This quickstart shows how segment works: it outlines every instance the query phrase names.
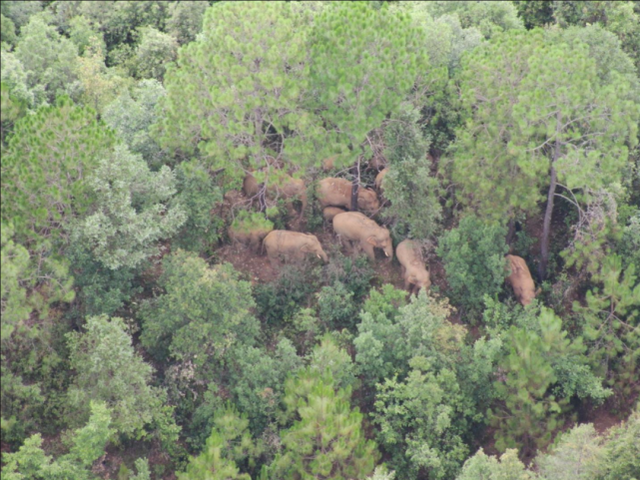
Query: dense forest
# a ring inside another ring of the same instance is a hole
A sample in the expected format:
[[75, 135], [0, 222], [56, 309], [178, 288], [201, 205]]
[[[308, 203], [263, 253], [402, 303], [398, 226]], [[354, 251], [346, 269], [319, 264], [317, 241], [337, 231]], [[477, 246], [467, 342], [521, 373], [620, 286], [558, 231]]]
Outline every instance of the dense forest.
[[3, 480], [250, 480], [319, 479], [425, 480], [640, 480], [640, 1], [272, 1], [71, 1], [1, 1], [1, 443]]

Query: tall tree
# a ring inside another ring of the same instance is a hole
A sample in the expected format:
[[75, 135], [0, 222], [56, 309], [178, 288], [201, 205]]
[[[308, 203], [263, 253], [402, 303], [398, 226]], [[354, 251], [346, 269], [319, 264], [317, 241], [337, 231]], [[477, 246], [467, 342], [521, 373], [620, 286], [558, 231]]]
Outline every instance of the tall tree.
[[[474, 206], [486, 215], [503, 220], [512, 219], [518, 211], [531, 212], [541, 200], [539, 190], [545, 187], [547, 200], [544, 218], [539, 271], [541, 278], [545, 278], [549, 254], [549, 243], [554, 202], [559, 187], [573, 195], [578, 190], [583, 193], [582, 200], [587, 202], [586, 192], [620, 180], [621, 171], [627, 159], [627, 142], [634, 145], [640, 105], [628, 98], [629, 83], [619, 75], [612, 75], [612, 81], [604, 85], [599, 80], [595, 63], [584, 44], [577, 42], [570, 44], [546, 42], [542, 31], [535, 30], [525, 33], [506, 33], [491, 43], [477, 49], [467, 58], [461, 80], [461, 91], [469, 113], [466, 129], [460, 131], [456, 147], [454, 166], [454, 180], [460, 184], [465, 202]], [[474, 175], [468, 175], [469, 168], [474, 170]]]
[[350, 389], [336, 389], [331, 375], [328, 371], [323, 373], [307, 370], [295, 378], [290, 378], [287, 382], [284, 402], [296, 420], [289, 430], [281, 432], [283, 451], [264, 472], [266, 478], [283, 478], [302, 479], [309, 478], [326, 479], [363, 478], [373, 472], [378, 455], [375, 442], [365, 439], [362, 427], [362, 415], [357, 408], [352, 409], [349, 401]]
[[[318, 135], [318, 125], [311, 115], [301, 108], [301, 96], [307, 88], [308, 64], [305, 42], [307, 26], [303, 21], [306, 17], [296, 13], [289, 2], [272, 2], [261, 4], [250, 2], [226, 2], [208, 9], [205, 14], [202, 36], [181, 48], [175, 65], [169, 66], [165, 75], [166, 97], [163, 101], [163, 114], [158, 123], [158, 137], [163, 146], [189, 154], [198, 151], [207, 161], [212, 169], [224, 169], [233, 178], [240, 180], [244, 170], [258, 169], [283, 161], [290, 167], [313, 159], [314, 147], [310, 137]], [[264, 176], [259, 176], [258, 181], [265, 180]]]
[[310, 66], [311, 104], [323, 119], [328, 129], [328, 135], [325, 153], [337, 154], [336, 167], [355, 164], [352, 209], [356, 209], [360, 159], [373, 154], [369, 133], [372, 129], [380, 127], [386, 116], [395, 111], [414, 85], [419, 74], [428, 68], [426, 56], [421, 48], [424, 41], [424, 31], [413, 25], [408, 15], [396, 10], [388, 10], [384, 4], [380, 9], [372, 8], [367, 2], [336, 2], [322, 12], [315, 20], [309, 40], [312, 61]]

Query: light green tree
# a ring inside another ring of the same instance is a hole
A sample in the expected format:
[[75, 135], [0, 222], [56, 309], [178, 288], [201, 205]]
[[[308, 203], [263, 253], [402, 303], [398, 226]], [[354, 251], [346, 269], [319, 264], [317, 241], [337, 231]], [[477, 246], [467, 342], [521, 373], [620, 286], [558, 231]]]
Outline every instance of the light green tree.
[[164, 166], [157, 172], [152, 172], [140, 155], [132, 154], [125, 145], [117, 145], [111, 153], [101, 158], [94, 171], [88, 175], [87, 184], [95, 200], [85, 217], [73, 227], [72, 240], [86, 245], [96, 258], [108, 268], [113, 270], [123, 267], [134, 268], [146, 259], [158, 252], [158, 242], [172, 236], [186, 220], [186, 213], [180, 205], [169, 205], [176, 191], [174, 174], [168, 167]]
[[125, 91], [112, 102], [105, 107], [102, 116], [103, 121], [117, 132], [118, 138], [125, 142], [133, 153], [141, 154], [150, 166], [155, 170], [161, 165], [169, 162], [169, 160], [158, 144], [150, 135], [149, 129], [156, 117], [155, 107], [159, 101], [166, 93], [161, 83], [154, 79], [142, 80], [134, 87]]
[[[76, 424], [88, 416], [88, 408], [91, 400], [105, 402], [111, 412], [113, 433], [110, 439], [116, 441], [122, 438], [139, 439], [145, 437], [158, 425], [167, 424], [167, 429], [177, 438], [176, 429], [170, 411], [163, 408], [166, 392], [150, 385], [153, 367], [144, 361], [135, 351], [123, 320], [116, 317], [96, 316], [87, 318], [86, 333], [71, 332], [67, 335], [71, 366], [77, 372], [68, 392], [70, 421]], [[165, 441], [175, 441], [176, 438], [166, 438]]]
[[28, 318], [33, 309], [27, 301], [27, 290], [21, 283], [27, 276], [26, 270], [29, 266], [29, 252], [21, 245], [16, 243], [12, 240], [13, 234], [13, 225], [2, 222], [1, 235], [1, 277], [0, 281], [1, 303], [1, 333], [2, 341], [8, 341], [16, 325]]
[[38, 433], [29, 437], [17, 452], [4, 454], [2, 459], [5, 464], [2, 469], [2, 477], [14, 480], [28, 479], [77, 480], [87, 480], [97, 478], [90, 471], [93, 462], [105, 453], [106, 445], [111, 434], [110, 425], [111, 419], [109, 410], [104, 403], [90, 401], [91, 415], [86, 425], [74, 431], [71, 437], [71, 447], [69, 453], [55, 458], [46, 455], [42, 448], [42, 436]]
[[435, 18], [447, 15], [456, 15], [460, 19], [460, 23], [463, 28], [467, 28], [474, 27], [480, 30], [485, 38], [489, 39], [502, 32], [514, 29], [521, 31], [524, 27], [522, 20], [518, 17], [517, 10], [513, 2], [491, 1], [476, 2], [458, 1], [434, 1], [427, 4], [426, 8]]
[[72, 41], [60, 35], [54, 26], [49, 24], [50, 17], [45, 14], [39, 14], [31, 17], [29, 23], [22, 29], [15, 48], [16, 58], [22, 63], [27, 79], [27, 85], [34, 95], [33, 105], [53, 104], [56, 96], [70, 91], [69, 89], [77, 79], [75, 69], [78, 53], [77, 48]]
[[606, 378], [607, 383], [626, 396], [637, 390], [638, 362], [640, 351], [640, 285], [637, 280], [636, 265], [630, 264], [625, 270], [622, 266], [622, 259], [617, 255], [612, 254], [605, 258], [600, 269], [592, 278], [598, 286], [587, 292], [585, 306], [574, 303], [574, 309], [585, 319], [584, 334], [590, 348], [589, 357], [597, 372]]
[[[261, 4], [238, 2], [227, 2], [208, 9], [205, 15], [202, 35], [195, 41], [182, 47], [175, 65], [169, 67], [165, 77], [166, 96], [163, 100], [163, 113], [158, 123], [157, 135], [162, 146], [189, 154], [198, 151], [212, 169], [223, 169], [235, 180], [243, 179], [243, 169], [256, 169], [268, 166], [275, 161], [285, 161], [289, 167], [313, 160], [314, 147], [308, 136], [319, 127], [310, 114], [301, 108], [301, 96], [307, 89], [308, 64], [306, 49], [304, 16], [294, 14], [290, 2], [272, 2]], [[264, 177], [257, 173], [256, 180], [263, 181]]]
[[192, 362], [198, 371], [198, 377], [203, 376], [205, 372], [219, 368], [230, 348], [237, 344], [252, 344], [259, 330], [258, 322], [250, 312], [255, 304], [251, 296], [251, 287], [248, 282], [239, 280], [239, 274], [228, 264], [209, 267], [205, 261], [193, 254], [179, 250], [164, 259], [164, 273], [158, 281], [165, 293], [144, 303], [140, 312], [143, 322], [141, 344], [160, 359], [170, 357], [177, 362]]
[[178, 474], [178, 480], [252, 480], [247, 473], [240, 473], [236, 463], [253, 454], [255, 447], [248, 429], [248, 421], [245, 416], [240, 416], [233, 407], [229, 406], [225, 409], [216, 411], [214, 418], [214, 426], [201, 454], [196, 457], [192, 456], [185, 472]]
[[[568, 193], [570, 201], [577, 188], [582, 191], [581, 202], [588, 202], [587, 192], [618, 182], [627, 158], [627, 143], [634, 146], [639, 112], [638, 102], [628, 98], [629, 83], [615, 72], [610, 83], [602, 84], [599, 80], [595, 61], [589, 57], [587, 46], [577, 41], [571, 44], [545, 41], [543, 31], [535, 30], [526, 33], [515, 32], [501, 35], [493, 42], [477, 49], [467, 57], [461, 77], [461, 90], [464, 103], [469, 112], [466, 128], [459, 130], [454, 156], [453, 178], [460, 186], [462, 200], [476, 208], [482, 215], [505, 221], [512, 219], [519, 212], [535, 212], [542, 188], [547, 189], [547, 202], [543, 225], [540, 268], [541, 279], [546, 276], [554, 201], [559, 187]], [[475, 175], [467, 175], [471, 168]]]
[[595, 403], [600, 403], [612, 393], [602, 388], [601, 379], [593, 375], [590, 369], [584, 366], [586, 359], [583, 355], [585, 349], [581, 338], [573, 339], [567, 338], [567, 332], [562, 329], [562, 321], [551, 310], [544, 308], [531, 324], [511, 327], [503, 336], [505, 353], [498, 366], [505, 372], [504, 379], [495, 383], [498, 398], [504, 402], [490, 414], [492, 424], [496, 427], [496, 447], [500, 450], [517, 447], [529, 452], [536, 447], [549, 443], [552, 434], [560, 424], [561, 415], [573, 394], [581, 398], [592, 398]]
[[352, 478], [363, 478], [372, 473], [379, 454], [375, 442], [365, 439], [362, 427], [362, 415], [357, 408], [352, 408], [349, 399], [351, 393], [350, 389], [337, 389], [329, 372], [320, 373], [307, 370], [287, 380], [284, 401], [295, 422], [290, 428], [280, 433], [283, 449], [270, 466], [265, 468], [262, 474], [265, 478], [290, 478], [294, 479], [313, 478], [337, 479]]
[[472, 315], [477, 315], [483, 307], [483, 296], [488, 295], [492, 297], [501, 291], [504, 284], [504, 278], [508, 274], [507, 263], [504, 256], [508, 251], [505, 241], [507, 229], [497, 224], [490, 224], [471, 214], [461, 219], [458, 227], [446, 232], [440, 239], [437, 253], [443, 260], [451, 293], [451, 298], [459, 305]]
[[359, 161], [374, 154], [369, 136], [370, 131], [381, 126], [387, 115], [392, 114], [419, 79], [419, 75], [429, 68], [425, 53], [421, 48], [424, 42], [424, 31], [413, 25], [407, 14], [389, 9], [384, 5], [377, 9], [364, 2], [337, 2], [324, 10], [315, 18], [309, 39], [311, 59], [310, 70], [310, 105], [317, 111], [327, 125], [327, 136], [323, 151], [324, 156], [337, 155], [334, 166], [356, 165], [352, 204], [355, 209], [359, 179]]
[[161, 81], [165, 72], [166, 64], [175, 60], [178, 44], [175, 38], [152, 27], [142, 27], [139, 32], [140, 40], [135, 50], [134, 55], [129, 61], [130, 69], [136, 78], [153, 78]]
[[494, 456], [487, 456], [481, 448], [476, 454], [466, 461], [462, 470], [455, 480], [532, 480], [536, 478], [535, 475], [526, 470], [525, 465], [518, 459], [517, 450], [513, 449], [508, 449], [499, 459]]

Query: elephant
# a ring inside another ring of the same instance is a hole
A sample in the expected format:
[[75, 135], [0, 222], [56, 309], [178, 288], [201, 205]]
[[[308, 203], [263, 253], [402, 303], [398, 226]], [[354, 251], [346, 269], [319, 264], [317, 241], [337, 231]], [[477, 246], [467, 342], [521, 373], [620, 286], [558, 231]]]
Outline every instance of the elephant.
[[[300, 217], [305, 212], [308, 202], [305, 183], [302, 179], [296, 179], [287, 175], [284, 182], [279, 185], [270, 185], [267, 191], [267, 197], [271, 200], [281, 197], [285, 199], [287, 208], [289, 215], [293, 216], [295, 213], [292, 202], [297, 198], [301, 203]], [[255, 197], [260, 192], [260, 186], [253, 175], [250, 173], [245, 176], [243, 183], [243, 191], [246, 197], [251, 198]]]
[[230, 238], [234, 243], [238, 243], [249, 246], [249, 248], [255, 252], [258, 252], [262, 241], [273, 229], [259, 228], [248, 231], [244, 231], [240, 228], [234, 228], [233, 225], [229, 227], [228, 232]]
[[387, 159], [380, 155], [375, 155], [368, 161], [368, 166], [371, 168], [379, 171], [387, 166]]
[[343, 209], [342, 208], [329, 206], [330, 207], [325, 207], [323, 210], [323, 217], [326, 221], [331, 222], [336, 215], [341, 213], [345, 213], [347, 211]]
[[326, 263], [328, 262], [328, 257], [315, 235], [283, 230], [273, 230], [263, 239], [263, 245], [271, 264], [274, 265], [278, 258], [283, 257], [285, 261], [292, 260], [302, 260], [307, 254], [314, 254]]
[[376, 188], [378, 191], [382, 191], [382, 184], [385, 177], [389, 170], [389, 169], [390, 168], [386, 167], [380, 171], [377, 175], [375, 179], [375, 184]]
[[[330, 206], [350, 208], [351, 204], [352, 183], [346, 179], [329, 177], [323, 179], [319, 182], [318, 197], [322, 208]], [[376, 212], [379, 209], [380, 205], [377, 195], [372, 189], [366, 188], [359, 188], [357, 203], [359, 209], [372, 213]]]
[[374, 221], [370, 219], [363, 214], [358, 212], [344, 212], [336, 215], [333, 219], [334, 230], [339, 237], [346, 240], [359, 242], [360, 247], [362, 248], [371, 260], [375, 260], [374, 248], [381, 248], [390, 261], [393, 257], [393, 249], [389, 231], [388, 229], [381, 227]]
[[405, 281], [405, 289], [409, 290], [410, 294], [415, 292], [416, 295], [421, 288], [429, 289], [431, 283], [429, 273], [425, 266], [420, 253], [419, 248], [412, 240], [404, 240], [397, 245], [395, 253], [402, 267], [403, 277]]
[[529, 305], [540, 291], [541, 290], [536, 291], [534, 283], [529, 269], [524, 259], [518, 256], [512, 255], [507, 255], [506, 257], [509, 262], [511, 273], [505, 280], [512, 286], [515, 295], [519, 302], [524, 306]]

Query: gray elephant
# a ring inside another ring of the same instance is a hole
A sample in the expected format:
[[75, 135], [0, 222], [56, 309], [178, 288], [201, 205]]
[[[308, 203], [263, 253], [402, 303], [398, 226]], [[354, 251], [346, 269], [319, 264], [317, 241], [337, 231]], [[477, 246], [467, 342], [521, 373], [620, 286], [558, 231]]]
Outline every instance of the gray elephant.
[[429, 289], [431, 283], [429, 273], [425, 267], [419, 247], [412, 240], [404, 240], [397, 245], [396, 250], [396, 255], [402, 267], [402, 272], [405, 283], [405, 289], [408, 289], [410, 294], [413, 293], [417, 294], [421, 288]]
[[393, 256], [393, 249], [389, 231], [388, 229], [381, 227], [374, 221], [370, 219], [363, 214], [358, 212], [344, 212], [336, 215], [333, 219], [334, 230], [341, 239], [345, 239], [352, 242], [358, 242], [361, 249], [363, 249], [370, 259], [375, 260], [374, 248], [381, 248], [390, 261]]
[[[347, 208], [350, 208], [351, 204], [352, 183], [346, 179], [329, 177], [321, 180], [317, 191], [318, 199], [322, 208], [330, 206]], [[359, 209], [372, 213], [374, 213], [379, 209], [380, 205], [376, 192], [368, 188], [359, 188], [357, 203]]]
[[278, 259], [282, 258], [286, 261], [298, 261], [304, 259], [308, 254], [313, 254], [327, 263], [329, 258], [324, 251], [320, 243], [315, 235], [289, 231], [285, 230], [273, 230], [263, 239], [263, 245], [272, 265], [274, 265]]

